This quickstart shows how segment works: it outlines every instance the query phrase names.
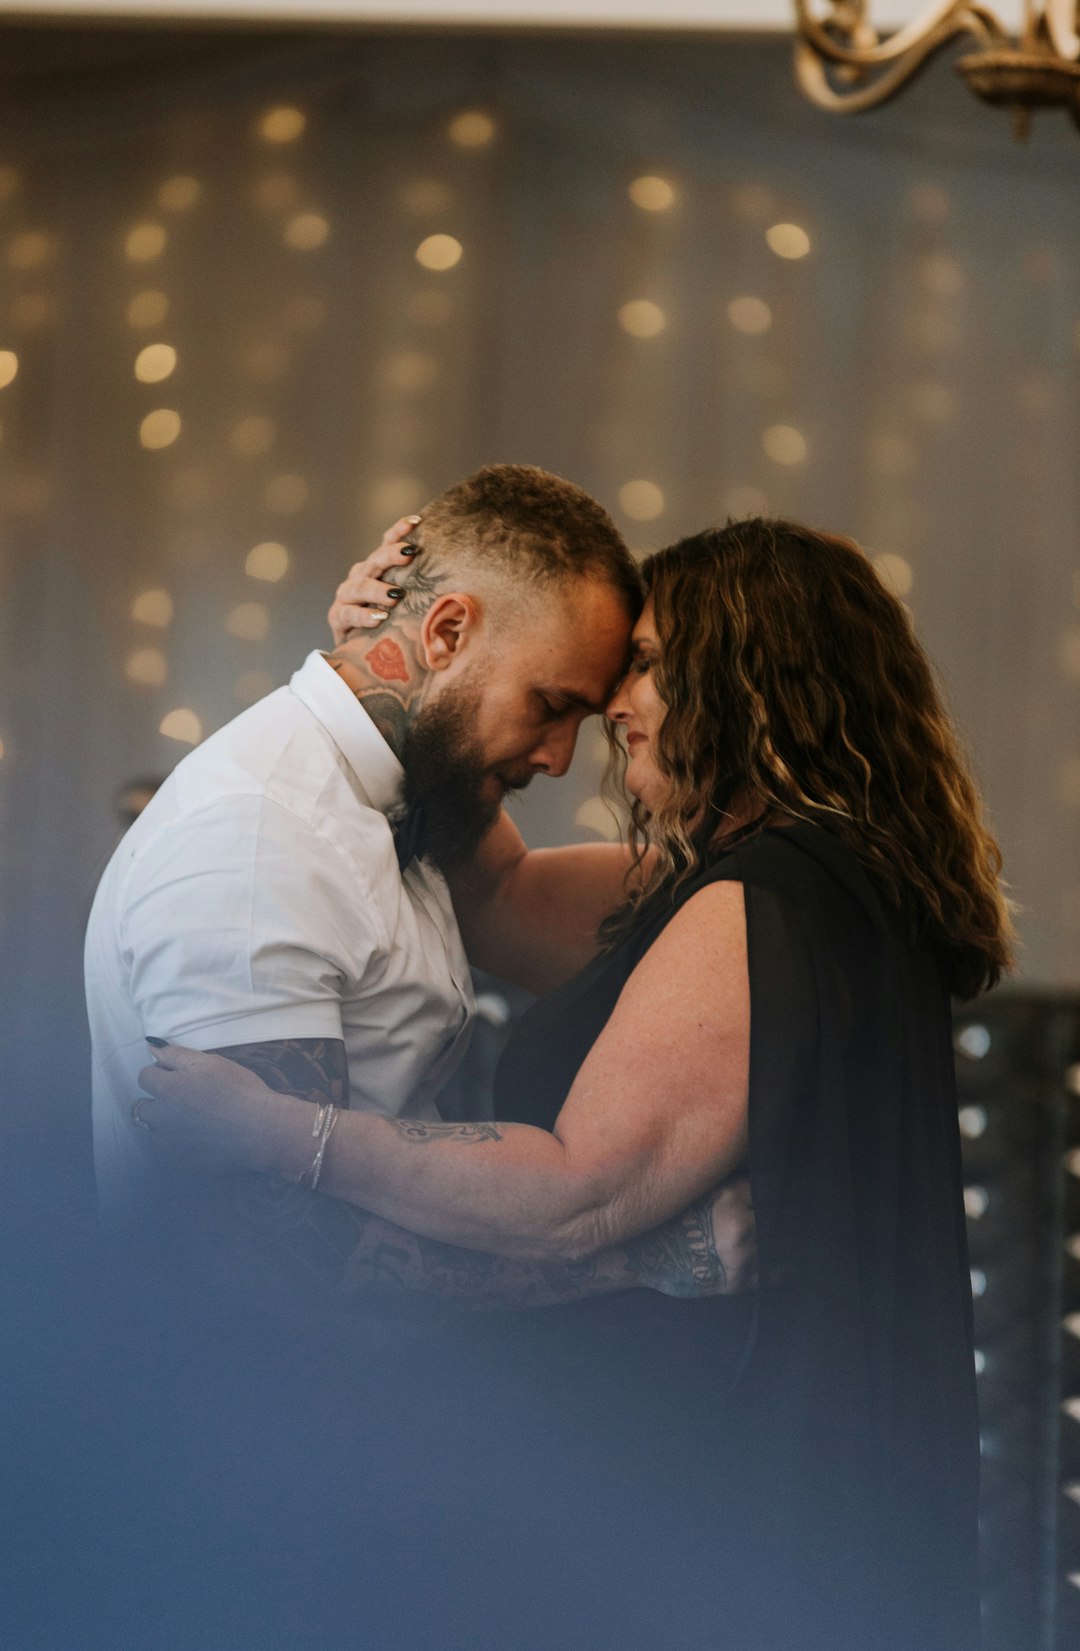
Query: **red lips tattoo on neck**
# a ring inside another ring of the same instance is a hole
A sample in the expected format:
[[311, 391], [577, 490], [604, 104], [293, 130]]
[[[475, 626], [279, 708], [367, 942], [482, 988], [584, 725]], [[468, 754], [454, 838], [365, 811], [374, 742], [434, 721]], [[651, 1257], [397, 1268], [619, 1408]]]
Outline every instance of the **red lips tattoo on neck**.
[[410, 679], [405, 657], [399, 644], [389, 638], [383, 638], [366, 656], [367, 667], [382, 681], [408, 683]]

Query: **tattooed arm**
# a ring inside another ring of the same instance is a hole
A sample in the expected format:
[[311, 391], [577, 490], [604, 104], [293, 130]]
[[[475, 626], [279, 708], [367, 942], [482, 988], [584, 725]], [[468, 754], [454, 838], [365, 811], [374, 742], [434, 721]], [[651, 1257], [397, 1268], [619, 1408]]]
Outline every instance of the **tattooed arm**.
[[[430, 1238], [529, 1262], [574, 1262], [661, 1226], [732, 1174], [747, 1152], [750, 1011], [743, 890], [738, 882], [717, 882], [696, 893], [674, 916], [633, 971], [606, 1025], [580, 1069], [551, 1133], [515, 1122], [484, 1127], [418, 1123], [358, 1112], [341, 1113], [319, 1189]], [[210, 1143], [263, 1173], [300, 1176], [311, 1162], [306, 1109], [226, 1061], [169, 1046], [139, 1078], [150, 1095], [163, 1101], [161, 1123]]]
[[339, 1107], [347, 1107], [349, 1103], [349, 1083], [345, 1046], [341, 1040], [317, 1039], [289, 1039], [228, 1046], [214, 1051], [255, 1074], [273, 1091], [317, 1104], [330, 1102]]
[[726, 1183], [656, 1230], [573, 1263], [529, 1263], [426, 1239], [375, 1216], [356, 1211], [359, 1239], [344, 1268], [343, 1285], [346, 1292], [378, 1307], [425, 1299], [451, 1311], [470, 1312], [544, 1307], [642, 1287], [686, 1300], [739, 1292], [756, 1284], [755, 1231], [748, 1179], [741, 1178]]

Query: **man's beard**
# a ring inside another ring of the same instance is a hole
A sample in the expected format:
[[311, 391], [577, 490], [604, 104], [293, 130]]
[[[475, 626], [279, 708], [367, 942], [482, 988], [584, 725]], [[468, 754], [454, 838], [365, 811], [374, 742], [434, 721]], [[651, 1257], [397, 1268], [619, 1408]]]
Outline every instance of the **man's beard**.
[[424, 853], [444, 872], [452, 871], [470, 860], [498, 814], [502, 797], [484, 793], [485, 782], [490, 782], [492, 772], [484, 765], [482, 749], [473, 733], [481, 698], [481, 689], [466, 678], [453, 693], [445, 693], [420, 711], [407, 729], [402, 743], [401, 760], [404, 768], [406, 802], [423, 804], [425, 819]]

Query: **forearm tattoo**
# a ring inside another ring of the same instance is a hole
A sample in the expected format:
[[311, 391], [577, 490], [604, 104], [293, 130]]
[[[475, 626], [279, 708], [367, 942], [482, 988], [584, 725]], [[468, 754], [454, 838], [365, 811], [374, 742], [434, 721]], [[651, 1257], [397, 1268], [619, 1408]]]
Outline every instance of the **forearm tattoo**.
[[632, 1286], [632, 1280], [618, 1277], [618, 1270], [600, 1256], [565, 1264], [543, 1264], [518, 1261], [418, 1236], [376, 1216], [358, 1212], [360, 1237], [344, 1269], [343, 1288], [370, 1307], [396, 1309], [404, 1302], [426, 1298], [429, 1305], [456, 1313], [533, 1308], [556, 1305]]
[[688, 1298], [725, 1292], [728, 1282], [727, 1272], [716, 1246], [712, 1218], [713, 1197], [710, 1193], [662, 1226], [629, 1241], [624, 1246], [627, 1268], [640, 1284], [672, 1296]]
[[403, 1139], [419, 1143], [435, 1141], [451, 1141], [467, 1144], [491, 1141], [502, 1141], [503, 1136], [497, 1123], [484, 1121], [455, 1123], [440, 1123], [409, 1119], [388, 1120]]

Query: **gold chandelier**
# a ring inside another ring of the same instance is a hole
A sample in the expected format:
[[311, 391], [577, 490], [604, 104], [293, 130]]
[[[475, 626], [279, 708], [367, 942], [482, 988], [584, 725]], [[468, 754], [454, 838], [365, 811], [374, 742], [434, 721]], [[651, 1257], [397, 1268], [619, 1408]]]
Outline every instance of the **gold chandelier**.
[[868, 18], [868, 0], [794, 0], [797, 21], [796, 70], [800, 87], [817, 106], [836, 112], [859, 112], [887, 102], [943, 48], [960, 37], [971, 36], [976, 48], [959, 59], [955, 66], [974, 94], [988, 103], [1013, 109], [1017, 136], [1027, 137], [1033, 108], [1065, 107], [1080, 125], [1080, 0], [1025, 0], [1023, 25], [1019, 37], [1013, 37], [988, 5], [954, 0], [933, 0], [919, 16], [886, 38], [880, 37]]

